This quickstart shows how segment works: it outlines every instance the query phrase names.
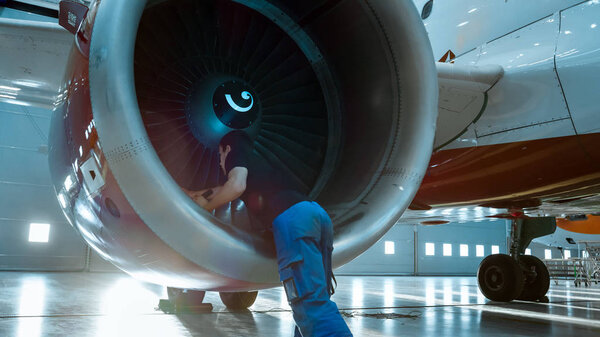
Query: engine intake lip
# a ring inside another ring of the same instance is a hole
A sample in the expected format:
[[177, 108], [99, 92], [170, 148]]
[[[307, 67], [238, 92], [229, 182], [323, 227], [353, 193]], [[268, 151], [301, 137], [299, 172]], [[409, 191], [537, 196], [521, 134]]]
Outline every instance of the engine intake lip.
[[[92, 35], [89, 62], [90, 96], [99, 139], [111, 170], [128, 201], [147, 226], [167, 244], [202, 269], [214, 274], [241, 281], [239, 285], [266, 287], [280, 285], [274, 257], [258, 252], [250, 242], [242, 240], [225, 225], [203, 210], [184, 194], [162, 164], [148, 137], [140, 112], [135, 87], [133, 58], [138, 25], [147, 3], [142, 1], [102, 0], [99, 6]], [[437, 79], [430, 46], [420, 19], [413, 3], [402, 1], [375, 0], [362, 3], [351, 1], [341, 2], [363, 8], [373, 26], [377, 26], [381, 34], [377, 36], [395, 69], [390, 83], [388, 78], [382, 78], [380, 85], [388, 92], [393, 92], [393, 123], [388, 142], [386, 137], [385, 155], [377, 172], [370, 172], [370, 181], [362, 194], [360, 203], [339, 208], [336, 213], [352, 208], [346, 219], [347, 223], [337, 230], [335, 236], [334, 265], [340, 265], [356, 257], [379, 239], [397, 220], [416, 192], [431, 154], [437, 110]], [[273, 5], [277, 1], [238, 1], [270, 17], [277, 17], [277, 24], [289, 34], [303, 50], [318, 74], [327, 74], [325, 61], [303, 29]], [[336, 83], [330, 78], [320, 79], [323, 90], [330, 91], [326, 98], [332, 120], [329, 124], [339, 128], [330, 131], [328, 150], [338, 148], [341, 135], [341, 123], [335, 122], [335, 114], [341, 113]], [[325, 172], [313, 190], [324, 190], [328, 178], [335, 169], [334, 163], [324, 164]], [[397, 31], [385, 31], [385, 25], [398, 27]], [[379, 97], [366, 97], [373, 99], [372, 103], [376, 108]], [[325, 156], [333, 161], [335, 156]], [[403, 186], [401, 193], [397, 186]]]

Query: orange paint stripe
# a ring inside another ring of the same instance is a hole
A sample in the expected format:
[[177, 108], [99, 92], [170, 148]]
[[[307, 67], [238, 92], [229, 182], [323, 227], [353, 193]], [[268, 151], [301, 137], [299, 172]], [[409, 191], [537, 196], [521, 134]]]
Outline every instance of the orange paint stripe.
[[557, 226], [565, 230], [572, 232], [584, 234], [600, 234], [600, 216], [587, 215], [588, 220], [576, 221], [570, 221], [566, 219], [562, 218], [557, 218]]

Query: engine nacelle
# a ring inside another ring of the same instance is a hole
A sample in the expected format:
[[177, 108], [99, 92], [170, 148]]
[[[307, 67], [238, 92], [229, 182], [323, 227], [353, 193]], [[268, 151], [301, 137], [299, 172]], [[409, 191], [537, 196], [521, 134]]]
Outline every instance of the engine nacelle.
[[54, 113], [51, 138], [50, 163], [59, 201], [71, 223], [97, 252], [126, 272], [145, 281], [181, 288], [209, 290], [251, 290], [279, 285], [272, 238], [249, 218], [241, 201], [212, 214], [201, 209], [179, 188], [202, 189], [224, 181], [223, 173], [219, 170], [217, 144], [222, 136], [232, 130], [245, 130], [254, 140], [257, 153], [284, 173], [289, 182], [315, 199], [331, 214], [335, 230], [333, 262], [337, 267], [353, 259], [375, 243], [396, 222], [416, 194], [431, 154], [437, 113], [437, 75], [427, 35], [413, 2], [384, 0], [310, 1], [203, 1], [185, 0], [143, 1], [102, 0], [94, 2], [76, 37], [65, 82], [66, 100]]

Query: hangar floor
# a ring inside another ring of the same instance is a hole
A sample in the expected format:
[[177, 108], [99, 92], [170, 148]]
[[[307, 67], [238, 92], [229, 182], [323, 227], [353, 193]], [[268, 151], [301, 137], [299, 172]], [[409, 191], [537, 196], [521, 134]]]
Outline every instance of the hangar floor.
[[[156, 309], [161, 292], [160, 288], [144, 286], [121, 274], [103, 273], [40, 273], [0, 272], [0, 336], [240, 336], [293, 336], [292, 316], [281, 288], [262, 291], [250, 311], [236, 313], [228, 312], [220, 301], [217, 293], [207, 293], [206, 301], [214, 304], [213, 313], [178, 315], [164, 314]], [[550, 303], [490, 303], [480, 294], [474, 277], [340, 277], [338, 288], [334, 298], [355, 336], [533, 336], [600, 336], [600, 287], [576, 288], [563, 280], [558, 286], [553, 283], [549, 295]]]

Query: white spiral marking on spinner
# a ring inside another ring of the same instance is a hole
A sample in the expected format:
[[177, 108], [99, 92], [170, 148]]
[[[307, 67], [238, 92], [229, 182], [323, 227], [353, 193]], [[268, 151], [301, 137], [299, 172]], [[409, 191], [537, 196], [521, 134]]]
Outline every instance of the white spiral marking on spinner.
[[247, 91], [243, 91], [240, 96], [245, 100], [250, 100], [250, 105], [247, 107], [241, 107], [234, 102], [230, 94], [225, 94], [225, 99], [226, 97], [227, 102], [230, 106], [230, 107], [239, 112], [247, 112], [252, 109], [253, 105], [253, 98], [251, 94]]

